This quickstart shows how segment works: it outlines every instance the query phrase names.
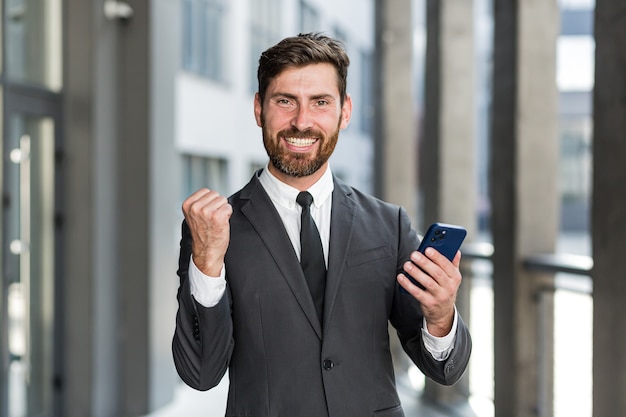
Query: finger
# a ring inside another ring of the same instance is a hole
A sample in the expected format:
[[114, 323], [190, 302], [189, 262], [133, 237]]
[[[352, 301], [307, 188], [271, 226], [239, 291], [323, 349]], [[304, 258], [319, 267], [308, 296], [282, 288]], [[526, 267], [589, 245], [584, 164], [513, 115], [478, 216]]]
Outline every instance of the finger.
[[439, 283], [442, 279], [441, 275], [445, 275], [441, 267], [438, 263], [441, 259], [439, 257], [446, 259], [435, 250], [431, 248], [427, 248], [425, 255], [417, 251], [416, 251], [411, 254], [411, 260], [424, 274], [428, 276], [429, 279]]
[[207, 195], [214, 192], [207, 188], [200, 188], [192, 194], [190, 195], [188, 199], [192, 201], [195, 201], [199, 200], [203, 198]]
[[[425, 255], [418, 253], [412, 254], [411, 258], [428, 276], [432, 283], [431, 285], [425, 284], [431, 292], [436, 293], [442, 288], [446, 288], [448, 291], [453, 290], [460, 284], [461, 276], [458, 266], [449, 261], [446, 257], [433, 248], [429, 248], [425, 251]], [[455, 259], [458, 261], [457, 257], [460, 255], [456, 254]]]
[[428, 252], [432, 258], [433, 262], [437, 264], [440, 274], [434, 276], [437, 281], [447, 292], [456, 294], [463, 278], [459, 268], [461, 256], [460, 250], [459, 252], [458, 250], [451, 262], [443, 255], [436, 251]]
[[[448, 277], [452, 277], [458, 274], [458, 269], [460, 261], [460, 253], [458, 250], [451, 262], [446, 256], [445, 256], [433, 248], [426, 248], [425, 254], [436, 266], [439, 269]], [[437, 274], [437, 270], [429, 270], [429, 273]]]
[[397, 281], [401, 287], [405, 289], [407, 292], [420, 301], [424, 296], [427, 291], [421, 288], [410, 280], [404, 273], [397, 274]]
[[220, 203], [221, 201], [221, 203], [217, 210], [218, 214], [218, 216], [217, 217], [223, 220], [227, 220], [231, 217], [233, 212], [233, 208], [225, 197], [222, 197]]
[[[407, 279], [411, 284], [419, 287], [423, 291], [433, 291], [438, 284], [426, 273], [419, 267], [414, 263], [409, 261], [404, 264], [403, 268], [406, 275], [408, 275]], [[411, 279], [418, 283], [411, 282]]]
[[227, 204], [227, 199], [215, 191], [206, 190], [204, 193], [200, 192], [194, 193], [193, 197], [194, 199], [189, 202], [186, 208], [185, 214], [190, 215], [188, 214], [206, 217], [211, 217], [215, 214], [219, 214], [218, 211], [221, 207]]
[[460, 249], [455, 255], [455, 256], [452, 262], [454, 266], [458, 268], [460, 265], [460, 263], [462, 255]]
[[210, 193], [210, 190], [206, 188], [201, 188], [195, 192], [185, 199], [182, 205], [183, 211], [183, 212], [187, 213], [192, 205], [196, 203], [209, 193]]
[[445, 256], [435, 249], [430, 247], [425, 250], [425, 255], [443, 269], [450, 264], [457, 268], [459, 267], [461, 258], [461, 252], [458, 250], [452, 260], [450, 260]]

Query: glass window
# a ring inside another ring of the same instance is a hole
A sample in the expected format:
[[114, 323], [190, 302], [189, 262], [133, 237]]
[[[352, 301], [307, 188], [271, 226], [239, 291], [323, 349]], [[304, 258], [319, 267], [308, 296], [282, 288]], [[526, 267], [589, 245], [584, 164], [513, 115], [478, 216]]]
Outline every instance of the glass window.
[[202, 67], [202, 73], [210, 78], [221, 81], [225, 81], [223, 70], [223, 60], [224, 56], [222, 48], [223, 42], [223, 21], [224, 7], [219, 1], [209, 1], [204, 3], [203, 12], [204, 18], [201, 20], [205, 23], [202, 38], [205, 44], [203, 48], [206, 52], [204, 64]]
[[557, 42], [557, 85], [560, 93], [559, 108], [560, 145], [561, 149], [560, 160], [561, 216], [561, 241], [575, 237], [586, 240], [590, 239], [589, 231], [592, 160], [592, 96], [595, 70], [594, 66], [595, 41], [593, 37], [593, 6], [588, 1], [561, 1], [561, 32]]
[[226, 82], [226, 75], [223, 43], [225, 39], [224, 22], [226, 11], [222, 0], [184, 0], [182, 4], [183, 32], [182, 36], [183, 42], [182, 51], [183, 55], [182, 60], [183, 69], [219, 82]]
[[61, 0], [34, 1], [20, 0], [5, 0], [4, 24], [5, 32], [5, 68], [7, 78], [11, 81], [39, 85], [55, 91], [60, 91], [62, 82], [62, 59], [61, 38], [62, 34], [61, 17]]
[[55, 122], [52, 118], [26, 115], [22, 113], [12, 113], [7, 119], [5, 148], [8, 152], [7, 162], [3, 169], [3, 184], [5, 196], [3, 237], [4, 242], [2, 271], [7, 287], [0, 291], [0, 295], [6, 302], [6, 309], [0, 313], [6, 320], [7, 328], [6, 341], [0, 341], [0, 351], [4, 355], [5, 372], [0, 380], [1, 396], [9, 399], [4, 411], [10, 416], [24, 416], [47, 415], [54, 406], [53, 378], [57, 368], [54, 362], [55, 346], [54, 336], [57, 324], [55, 318], [55, 186], [55, 166], [54, 159], [55, 137]]
[[228, 165], [226, 160], [220, 158], [206, 157], [191, 155], [184, 155], [184, 185], [183, 189], [185, 193], [185, 197], [190, 195], [194, 192], [201, 188], [207, 188], [218, 191], [222, 195], [228, 195]]
[[[561, 197], [560, 230], [556, 252], [578, 255], [591, 256], [590, 215], [591, 211], [592, 175], [593, 94], [595, 71], [595, 41], [593, 37], [594, 0], [560, 0], [561, 32], [557, 42], [557, 68], [556, 79], [559, 92], [560, 188]], [[572, 292], [565, 288], [592, 288], [591, 279], [561, 273], [556, 275], [557, 287], [554, 302], [555, 315], [554, 328], [554, 416], [591, 416], [593, 401], [592, 373], [593, 351], [591, 343], [593, 331], [593, 298], [588, 294]], [[578, 362], [574, 374], [568, 364], [567, 355], [575, 356]], [[579, 317], [574, 327], [571, 321], [572, 313]], [[577, 345], [572, 349], [574, 339]], [[578, 382], [572, 384], [574, 377]]]
[[257, 73], [258, 61], [260, 54], [278, 40], [279, 36], [280, 20], [280, 0], [250, 0], [251, 21], [250, 30], [250, 90], [253, 94], [258, 90], [257, 77]]
[[[592, 122], [590, 114], [579, 114], [581, 115], [562, 116], [561, 123], [561, 190], [564, 204], [582, 204], [587, 202], [591, 193], [591, 184], [592, 146], [591, 144]], [[578, 221], [572, 223], [572, 226], [585, 224], [579, 217]]]
[[183, 41], [182, 50], [183, 54], [182, 61], [183, 68], [186, 70], [192, 71], [194, 66], [194, 60], [195, 56], [194, 52], [195, 48], [195, 38], [193, 35], [195, 27], [195, 22], [193, 18], [194, 12], [194, 6], [195, 0], [183, 0], [182, 7], [183, 8], [182, 13], [183, 20], [182, 29], [182, 37]]

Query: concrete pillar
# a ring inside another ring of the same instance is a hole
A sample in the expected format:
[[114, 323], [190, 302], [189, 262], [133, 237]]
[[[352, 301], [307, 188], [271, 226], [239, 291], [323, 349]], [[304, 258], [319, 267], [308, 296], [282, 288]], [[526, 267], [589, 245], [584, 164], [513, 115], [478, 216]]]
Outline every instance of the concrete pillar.
[[623, 0], [596, 0], [595, 31], [596, 50], [595, 67], [593, 154], [592, 241], [594, 265], [592, 274], [593, 280], [594, 313], [593, 324], [593, 417], [626, 415], [626, 359], [624, 352], [626, 341], [626, 322], [624, 318], [624, 301], [626, 297], [626, 263], [623, 258], [626, 251], [626, 195], [623, 188], [626, 183], [626, 84], [626, 11]]
[[111, 111], [115, 106], [115, 62], [114, 33], [101, 16], [101, 8], [94, 3], [80, 0], [65, 0], [64, 5], [64, 72], [63, 83], [64, 105], [64, 134], [62, 143], [63, 151], [64, 184], [62, 192], [64, 228], [62, 290], [63, 319], [62, 344], [62, 416], [114, 416], [116, 402], [115, 381], [117, 374], [116, 358], [117, 348], [115, 329], [116, 312], [115, 293], [114, 233], [111, 221], [114, 212], [113, 197], [114, 170], [110, 167], [114, 159], [115, 119]]
[[[437, 221], [462, 225], [468, 229], [467, 241], [471, 240], [476, 230], [477, 223], [475, 197], [477, 193], [475, 169], [474, 129], [475, 119], [475, 100], [473, 10], [473, 1], [462, 0], [427, 1], [427, 37], [424, 110], [424, 122], [419, 151], [420, 184], [423, 211], [422, 230], [426, 229], [430, 223]], [[426, 383], [425, 395], [430, 399], [443, 403], [449, 403], [466, 400], [469, 395], [469, 379], [467, 373], [454, 387], [444, 387], [430, 381]], [[469, 282], [466, 278], [457, 298], [457, 308], [464, 320], [469, 323]]]
[[[128, 20], [105, 17], [104, 2], [86, 2], [82, 0], [65, 0], [65, 72], [64, 76], [65, 122], [63, 149], [65, 174], [63, 214], [65, 231], [63, 289], [64, 320], [63, 345], [63, 416], [125, 417], [143, 415], [171, 400], [177, 380], [172, 364], [170, 345], [176, 306], [175, 295], [177, 282], [172, 265], [176, 264], [178, 229], [172, 230], [173, 219], [180, 215], [176, 202], [180, 178], [175, 161], [172, 117], [173, 87], [161, 87], [159, 96], [153, 92], [158, 86], [170, 86], [177, 60], [159, 49], [155, 52], [151, 47], [153, 18], [160, 22], [160, 47], [178, 39], [167, 22], [177, 13], [177, 2], [138, 0], [132, 2], [133, 16]], [[158, 63], [157, 80], [153, 79], [151, 65]], [[174, 171], [163, 178], [163, 166]], [[152, 13], [152, 6], [159, 4], [159, 13]], [[177, 49], [171, 46], [165, 49], [175, 54]]]
[[495, 366], [495, 415], [505, 417], [552, 416], [553, 356], [552, 340], [553, 294], [539, 293], [539, 289], [552, 284], [552, 275], [527, 272], [522, 267], [523, 258], [534, 253], [554, 253], [558, 224], [558, 116], [558, 97], [556, 83], [556, 42], [559, 31], [559, 12], [556, 0], [494, 0], [494, 26], [493, 91], [491, 129], [490, 185], [492, 208], [491, 228], [495, 250], [493, 259]]
[[413, 71], [413, 42], [411, 1], [403, 0], [375, 0], [375, 26], [376, 46], [375, 53], [376, 95], [376, 104], [375, 159], [376, 171], [374, 188], [377, 195], [388, 201], [403, 206], [414, 220], [415, 218], [416, 175], [416, 120]]
[[[374, 161], [375, 165], [374, 186], [374, 194], [387, 201], [403, 206], [414, 223], [416, 219], [416, 128], [415, 99], [412, 93], [413, 78], [412, 63], [413, 52], [412, 35], [411, 2], [403, 0], [375, 0], [375, 20], [374, 81], [375, 112], [374, 135]], [[403, 375], [411, 364], [404, 353], [394, 330], [390, 328], [391, 348], [398, 375]]]
[[150, 231], [149, 226], [150, 201], [149, 160], [152, 150], [149, 133], [150, 111], [150, 24], [151, 6], [149, 0], [138, 0], [132, 2], [133, 14], [131, 20], [118, 22], [119, 39], [118, 66], [119, 77], [117, 86], [119, 93], [118, 107], [119, 129], [117, 145], [117, 160], [118, 182], [116, 227], [118, 231], [117, 249], [118, 273], [118, 306], [119, 370], [118, 391], [120, 416], [136, 416], [148, 413], [150, 400], [149, 381], [151, 374], [149, 297], [151, 289], [149, 266]]

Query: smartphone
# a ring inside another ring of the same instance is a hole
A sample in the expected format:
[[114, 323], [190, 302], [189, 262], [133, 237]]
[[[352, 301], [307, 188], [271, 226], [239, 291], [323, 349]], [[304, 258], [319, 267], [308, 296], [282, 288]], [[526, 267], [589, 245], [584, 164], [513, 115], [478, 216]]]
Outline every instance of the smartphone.
[[[465, 228], [456, 225], [441, 223], [434, 223], [429, 227], [420, 244], [417, 250], [423, 254], [428, 247], [433, 247], [451, 261], [453, 260], [462, 243], [466, 236], [467, 232]], [[404, 274], [416, 285], [423, 289], [425, 288], [413, 279], [408, 273]], [[406, 292], [401, 286], [401, 291]]]

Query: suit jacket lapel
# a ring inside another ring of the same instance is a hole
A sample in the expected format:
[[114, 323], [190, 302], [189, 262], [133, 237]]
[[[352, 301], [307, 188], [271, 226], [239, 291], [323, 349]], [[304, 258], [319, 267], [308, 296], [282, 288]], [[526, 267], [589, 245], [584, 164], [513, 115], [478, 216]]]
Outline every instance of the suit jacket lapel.
[[335, 179], [335, 185], [332, 198], [331, 225], [331, 229], [329, 247], [329, 256], [324, 311], [324, 319], [325, 323], [330, 320], [336, 299], [342, 277], [348, 251], [353, 232], [354, 220], [356, 213], [356, 204], [351, 196], [352, 192], [350, 188], [342, 184]]
[[322, 335], [320, 322], [299, 262], [281, 219], [272, 202], [258, 180], [258, 176], [254, 175], [250, 183], [242, 190], [241, 195], [242, 202], [248, 200], [240, 206], [242, 214], [248, 219], [264, 242], [270, 254], [275, 260], [276, 264], [315, 331], [321, 339]]

